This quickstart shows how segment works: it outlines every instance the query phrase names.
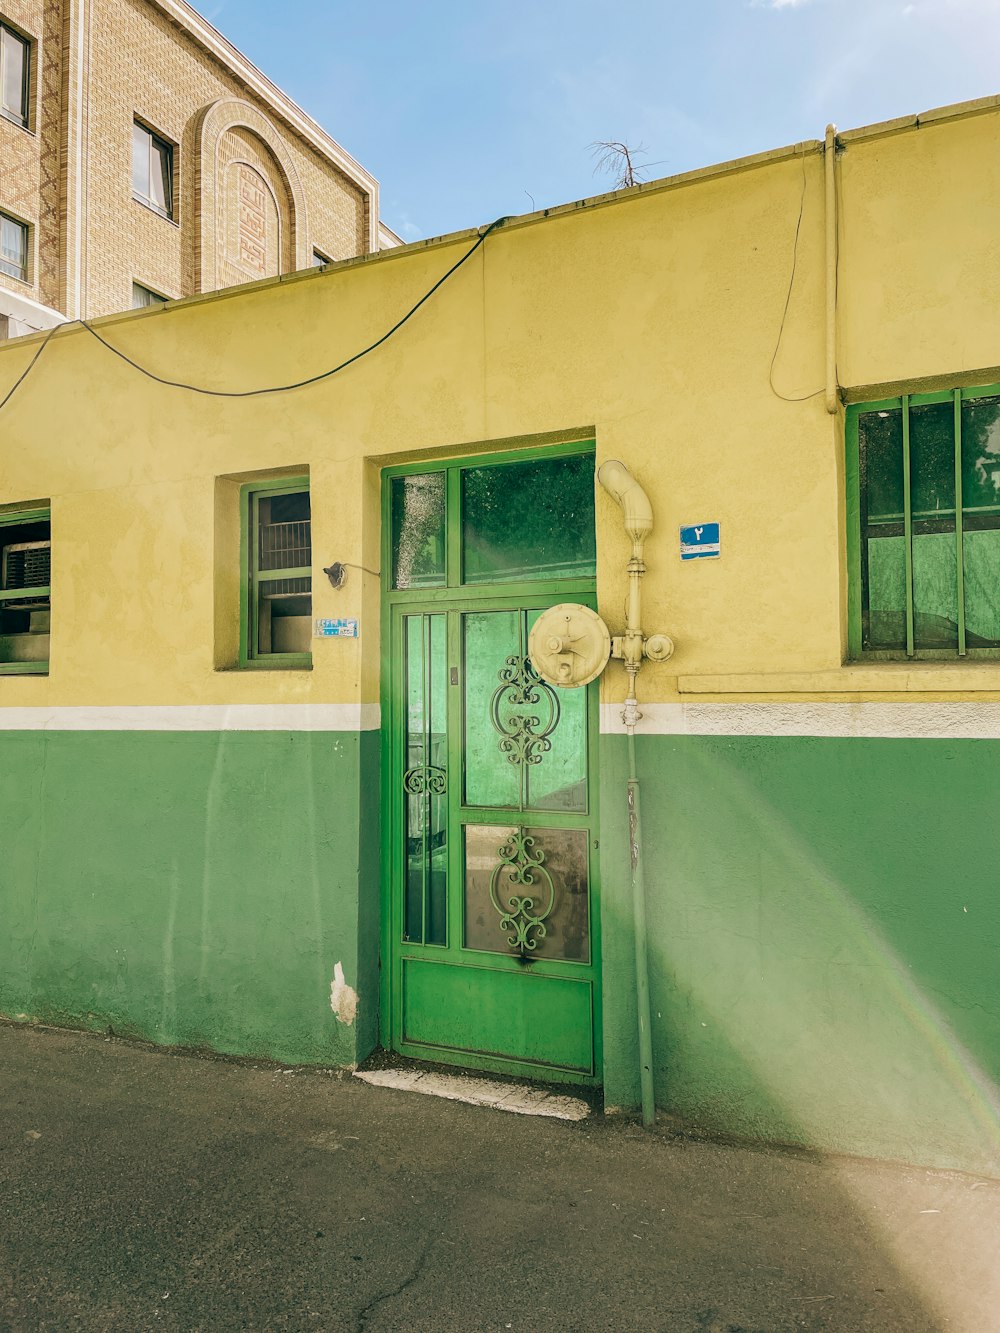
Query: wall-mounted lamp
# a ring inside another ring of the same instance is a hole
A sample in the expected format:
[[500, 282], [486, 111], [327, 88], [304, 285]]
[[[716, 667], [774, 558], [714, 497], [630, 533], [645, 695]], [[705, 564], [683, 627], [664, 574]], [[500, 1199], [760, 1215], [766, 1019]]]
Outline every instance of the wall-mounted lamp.
[[371, 570], [365, 567], [347, 562], [335, 562], [328, 567], [324, 567], [323, 571], [327, 576], [333, 588], [338, 589], [342, 588], [346, 581], [348, 568], [355, 568], [376, 578], [380, 577], [379, 572]]

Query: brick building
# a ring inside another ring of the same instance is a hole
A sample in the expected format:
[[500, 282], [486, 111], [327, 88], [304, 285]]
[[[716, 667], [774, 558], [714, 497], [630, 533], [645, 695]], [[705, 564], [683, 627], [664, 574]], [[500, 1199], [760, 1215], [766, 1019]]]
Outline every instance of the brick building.
[[96, 316], [163, 298], [176, 298], [366, 253], [399, 242], [378, 220], [378, 182], [183, 0], [0, 0], [0, 337], [51, 327], [63, 319]]

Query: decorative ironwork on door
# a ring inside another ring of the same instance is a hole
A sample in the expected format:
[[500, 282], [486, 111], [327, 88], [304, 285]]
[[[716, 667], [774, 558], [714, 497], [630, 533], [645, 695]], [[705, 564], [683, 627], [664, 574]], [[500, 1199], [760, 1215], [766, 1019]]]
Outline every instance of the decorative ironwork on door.
[[[552, 878], [545, 866], [545, 853], [536, 847], [536, 838], [526, 829], [518, 828], [497, 849], [499, 861], [490, 879], [490, 898], [500, 917], [500, 930], [513, 932], [507, 938], [507, 944], [525, 958], [536, 950], [548, 933], [545, 923], [555, 903], [555, 889]], [[534, 891], [523, 895], [516, 891], [501, 902], [500, 880], [505, 882], [504, 893], [526, 887]], [[536, 882], [541, 896], [536, 904], [534, 893]]]
[[[558, 696], [553, 688], [538, 676], [527, 656], [509, 656], [499, 674], [500, 684], [494, 692], [491, 703], [491, 721], [500, 738], [500, 751], [512, 765], [537, 765], [552, 747], [550, 737], [559, 723], [560, 707]], [[544, 713], [519, 710], [543, 707]]]

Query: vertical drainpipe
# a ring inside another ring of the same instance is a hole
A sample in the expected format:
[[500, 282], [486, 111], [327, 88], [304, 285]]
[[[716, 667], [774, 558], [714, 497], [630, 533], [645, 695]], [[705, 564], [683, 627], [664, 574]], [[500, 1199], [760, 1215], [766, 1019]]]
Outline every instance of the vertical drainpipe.
[[825, 247], [826, 305], [826, 371], [825, 404], [827, 412], [832, 415], [837, 414], [839, 403], [837, 357], [837, 290], [838, 222], [836, 176], [836, 156], [837, 138], [835, 125], [829, 124], [826, 129], [824, 159], [825, 185], [825, 218], [826, 224]]
[[646, 1129], [655, 1125], [655, 1102], [652, 1064], [651, 1009], [649, 993], [646, 904], [643, 864], [640, 788], [637, 772], [635, 729], [642, 716], [638, 708], [636, 679], [644, 659], [664, 662], [674, 650], [669, 637], [659, 634], [647, 638], [642, 631], [641, 584], [645, 572], [644, 545], [653, 528], [652, 508], [646, 494], [622, 463], [611, 459], [598, 469], [598, 481], [623, 510], [626, 531], [633, 546], [627, 569], [628, 581], [625, 633], [612, 639], [612, 656], [623, 661], [627, 673], [628, 687], [622, 718], [627, 735], [628, 756], [627, 805], [636, 974], [636, 991], [642, 1119]]
[[626, 715], [631, 710], [632, 716], [626, 719], [629, 772], [627, 787], [631, 875], [634, 924], [641, 1105], [644, 1128], [652, 1128], [655, 1122], [655, 1100], [652, 1067], [651, 1013], [649, 993], [646, 906], [642, 848], [640, 786], [637, 775], [635, 736], [635, 724], [639, 717], [635, 695], [635, 673], [630, 676], [630, 698], [626, 704]]

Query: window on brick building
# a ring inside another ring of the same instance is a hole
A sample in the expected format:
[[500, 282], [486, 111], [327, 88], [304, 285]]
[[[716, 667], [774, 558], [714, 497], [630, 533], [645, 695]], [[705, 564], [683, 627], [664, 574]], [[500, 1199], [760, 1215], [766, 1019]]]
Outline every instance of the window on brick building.
[[30, 46], [27, 40], [0, 21], [0, 112], [5, 117], [27, 128], [29, 113]]
[[319, 250], [313, 249], [313, 267], [320, 268], [333, 261]]
[[27, 225], [0, 212], [0, 272], [27, 282], [28, 272], [28, 229]]
[[173, 147], [136, 120], [133, 124], [133, 197], [168, 218], [173, 218], [174, 211], [173, 190]]
[[168, 298], [137, 282], [132, 283], [132, 309], [142, 309], [164, 304]]

